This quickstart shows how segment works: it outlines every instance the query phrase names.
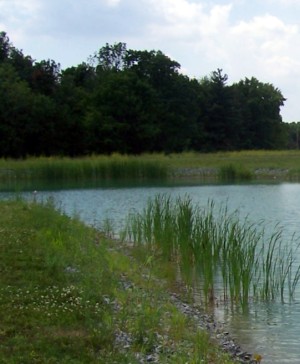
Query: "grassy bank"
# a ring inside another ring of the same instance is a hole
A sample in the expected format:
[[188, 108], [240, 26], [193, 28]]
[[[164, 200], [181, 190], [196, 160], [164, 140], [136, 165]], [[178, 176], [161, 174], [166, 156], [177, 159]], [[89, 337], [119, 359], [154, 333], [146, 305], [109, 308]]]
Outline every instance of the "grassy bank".
[[211, 153], [184, 153], [176, 155], [170, 155], [171, 163], [173, 170], [183, 171], [183, 175], [186, 170], [192, 175], [198, 176], [197, 169], [200, 168], [204, 169], [200, 173], [200, 177], [210, 178], [211, 176], [215, 176], [219, 179], [224, 180], [232, 180], [267, 179], [300, 180], [300, 151], [296, 150], [282, 151], [263, 151], [239, 151]]
[[196, 153], [185, 153], [165, 155], [161, 154], [146, 154], [139, 156], [129, 156], [115, 154], [111, 156], [93, 156], [82, 158], [61, 158], [57, 157], [43, 158], [30, 158], [22, 160], [0, 160], [0, 183], [8, 183], [37, 180], [58, 181], [98, 181], [128, 179], [140, 180], [145, 179], [158, 179], [190, 177], [201, 179], [211, 179], [225, 181], [233, 181], [248, 180], [260, 178], [267, 179], [300, 180], [300, 151], [242, 151], [240, 152]]
[[[153, 260], [145, 250], [138, 249], [140, 254], [124, 254], [116, 243], [107, 239], [98, 231], [84, 225], [75, 218], [71, 219], [55, 211], [50, 202], [43, 206], [32, 202], [12, 201], [0, 203], [0, 348], [0, 363], [107, 363], [140, 363], [152, 359], [160, 363], [230, 363], [229, 359], [210, 342], [206, 332], [200, 331], [191, 320], [177, 310], [166, 293], [170, 277], [174, 274], [173, 268], [158, 261]], [[155, 273], [160, 270], [160, 279], [155, 278]]]

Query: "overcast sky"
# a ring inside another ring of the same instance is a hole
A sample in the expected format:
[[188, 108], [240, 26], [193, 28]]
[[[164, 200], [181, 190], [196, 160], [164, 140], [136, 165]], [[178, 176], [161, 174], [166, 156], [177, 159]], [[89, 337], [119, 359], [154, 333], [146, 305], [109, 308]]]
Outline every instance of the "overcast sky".
[[174, 60], [180, 63], [182, 72], [191, 77], [202, 78], [220, 67], [229, 77], [229, 84], [248, 77], [256, 77], [259, 81], [271, 83], [282, 91], [287, 100], [281, 112], [284, 121], [300, 121], [300, 0], [0, 0], [0, 31], [6, 32], [14, 46], [38, 61], [45, 59], [52, 59], [61, 64], [63, 69], [87, 61], [88, 57], [107, 43], [126, 42], [128, 49], [143, 50], [160, 50]]

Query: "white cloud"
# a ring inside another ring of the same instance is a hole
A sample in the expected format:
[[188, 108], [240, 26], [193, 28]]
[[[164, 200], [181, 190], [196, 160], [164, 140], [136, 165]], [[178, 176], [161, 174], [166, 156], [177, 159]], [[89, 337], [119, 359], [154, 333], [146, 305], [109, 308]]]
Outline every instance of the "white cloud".
[[[21, 0], [0, 0], [0, 10], [1, 14], [9, 17], [8, 21], [23, 21], [23, 22], [27, 20], [27, 17], [31, 18], [35, 16], [39, 10], [41, 6], [40, 7], [41, 3], [37, 0], [25, 0], [27, 1]], [[9, 5], [7, 5], [8, 3], [9, 1]]]
[[121, 0], [106, 0], [107, 5], [113, 7], [114, 7], [120, 4]]
[[203, 48], [208, 50], [215, 41], [218, 42], [218, 37], [224, 33], [224, 31], [228, 26], [228, 22], [231, 9], [231, 5], [216, 5], [210, 8], [206, 7], [202, 4], [186, 1], [188, 0], [149, 0], [157, 15], [148, 26], [149, 34], [153, 41], [159, 44], [173, 44], [174, 46], [180, 44], [184, 47], [189, 45], [195, 48], [199, 49]]
[[287, 6], [296, 5], [300, 5], [300, 4], [299, 0], [267, 0], [267, 2], [273, 4], [277, 4]]
[[192, 33], [197, 29], [203, 33], [216, 33], [227, 21], [228, 15], [231, 9], [231, 5], [220, 6], [222, 5], [216, 5], [209, 9], [201, 3], [196, 3], [185, 0], [149, 0], [149, 4], [153, 6], [158, 18], [153, 21], [159, 24], [161, 28], [166, 27], [172, 27], [175, 35], [176, 31], [179, 35], [183, 26], [186, 27], [186, 32]]
[[281, 76], [288, 76], [293, 66], [299, 65], [299, 58], [298, 49], [295, 54], [294, 46], [299, 38], [299, 34], [297, 26], [284, 24], [281, 20], [274, 16], [267, 15], [256, 17], [248, 22], [243, 21], [230, 29], [230, 36], [235, 40], [240, 56], [245, 64], [249, 63], [253, 69], [259, 74], [264, 74], [275, 78]]
[[213, 70], [217, 64], [233, 72], [233, 78], [243, 74], [249, 76], [251, 72], [258, 75], [272, 76], [272, 78], [288, 76], [292, 67], [298, 67], [300, 58], [298, 51], [294, 45], [298, 43], [300, 37], [298, 27], [292, 24], [287, 24], [274, 15], [267, 14], [240, 21], [234, 25], [231, 20], [231, 15], [233, 8], [232, 4], [222, 5], [206, 6], [185, 0], [150, 0], [151, 3], [159, 14], [158, 20], [150, 25], [150, 35], [160, 44], [189, 45], [190, 52], [211, 62]]
[[298, 29], [296, 25], [285, 25], [283, 21], [276, 17], [268, 14], [267, 15], [254, 17], [251, 21], [247, 22], [242, 20], [238, 25], [233, 27], [234, 32], [244, 35], [250, 34], [255, 37], [259, 37], [262, 38], [267, 37], [278, 34], [278, 35], [283, 34], [296, 34]]
[[163, 18], [168, 22], [175, 25], [178, 21], [181, 22], [192, 21], [196, 20], [198, 15], [202, 13], [202, 9], [203, 7], [201, 3], [199, 4], [191, 2], [184, 0], [149, 0], [150, 6], [153, 6], [158, 15]]
[[63, 68], [86, 60], [88, 56], [105, 44], [123, 41], [132, 49], [160, 49], [182, 65], [182, 70], [197, 78], [207, 75], [217, 68], [222, 68], [229, 76], [229, 82], [234, 82], [244, 78], [253, 76], [264, 82], [270, 82], [281, 89], [289, 99], [300, 97], [300, 92], [294, 83], [300, 76], [300, 50], [297, 45], [300, 41], [300, 32], [296, 9], [300, 4], [300, 0], [241, 0], [93, 0], [87, 2], [82, 0], [0, 0], [0, 30], [5, 30], [15, 46], [39, 60], [50, 58], [62, 63]]
[[26, 31], [31, 25], [38, 17], [39, 12], [41, 8], [41, 3], [37, 0], [10, 0], [7, 7], [8, 0], [0, 0], [0, 23], [1, 29], [7, 32], [9, 36], [14, 42], [23, 41], [26, 37]]

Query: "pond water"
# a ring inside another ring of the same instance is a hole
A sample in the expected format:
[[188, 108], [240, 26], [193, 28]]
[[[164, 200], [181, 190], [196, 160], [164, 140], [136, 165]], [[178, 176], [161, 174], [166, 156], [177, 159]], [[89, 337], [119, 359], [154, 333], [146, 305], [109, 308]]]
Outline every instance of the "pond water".
[[[290, 239], [293, 234], [300, 237], [300, 184], [296, 183], [233, 185], [196, 185], [187, 183], [174, 185], [129, 185], [107, 186], [85, 189], [62, 189], [38, 191], [34, 196], [32, 191], [22, 193], [26, 198], [31, 199], [45, 200], [51, 197], [59, 207], [69, 215], [79, 215], [86, 223], [101, 227], [104, 221], [109, 220], [117, 232], [124, 224], [126, 217], [129, 213], [142, 211], [146, 204], [148, 199], [158, 194], [166, 194], [173, 197], [189, 195], [194, 203], [201, 206], [206, 206], [209, 200], [213, 200], [216, 205], [227, 205], [229, 211], [239, 210], [241, 218], [246, 217], [251, 221], [259, 223], [263, 219], [264, 225], [272, 229], [278, 222], [284, 229], [284, 239]], [[293, 302], [284, 304], [280, 302], [250, 304], [246, 312], [238, 308], [222, 307], [214, 307], [214, 313], [217, 319], [225, 323], [226, 328], [241, 346], [245, 350], [253, 353], [257, 352], [263, 355], [263, 363], [300, 363], [300, 347], [299, 343], [300, 327], [300, 283]], [[0, 192], [0, 199], [7, 199], [15, 194], [11, 192]]]

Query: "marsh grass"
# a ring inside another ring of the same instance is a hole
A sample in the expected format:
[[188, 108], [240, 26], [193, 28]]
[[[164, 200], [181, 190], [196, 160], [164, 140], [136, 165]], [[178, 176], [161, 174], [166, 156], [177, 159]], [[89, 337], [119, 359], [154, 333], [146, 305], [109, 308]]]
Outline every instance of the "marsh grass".
[[159, 195], [149, 201], [143, 213], [129, 216], [126, 228], [124, 232], [124, 238], [133, 240], [136, 245], [146, 244], [147, 249], [167, 260], [173, 261], [178, 264], [182, 277], [190, 277], [194, 274], [187, 274], [188, 270], [197, 273], [204, 299], [206, 303], [214, 301], [216, 292], [215, 286], [221, 286], [222, 296], [225, 301], [247, 305], [250, 299], [269, 301], [279, 299], [283, 301], [293, 299], [300, 276], [300, 267], [296, 260], [299, 244], [294, 237], [292, 241], [284, 242], [282, 235], [282, 230], [279, 226], [275, 226], [272, 234], [268, 236], [262, 221], [256, 226], [246, 218], [241, 220], [237, 211], [233, 213], [228, 212], [226, 206], [216, 211], [214, 203], [210, 201], [205, 208], [193, 205], [191, 198], [187, 196], [173, 200], [167, 195]]
[[[211, 178], [225, 182], [238, 182], [247, 181], [257, 178], [271, 179], [300, 180], [300, 151], [240, 151], [234, 152], [200, 153], [190, 152], [166, 155], [157, 153], [133, 156], [114, 154], [110, 156], [100, 155], [93, 155], [81, 158], [55, 157], [32, 157], [22, 160], [0, 159], [0, 181], [3, 185], [12, 187], [18, 182], [25, 186], [33, 181], [64, 182], [95, 182], [100, 181], [129, 179], [133, 180], [174, 178], [187, 177], [179, 171], [187, 169], [189, 177], [196, 177], [200, 179]], [[207, 174], [197, 174], [200, 169], [215, 171]]]
[[140, 251], [139, 258], [117, 242], [109, 240], [98, 230], [84, 225], [76, 218], [70, 218], [55, 210], [51, 201], [41, 205], [34, 202], [28, 203], [19, 199], [14, 201], [0, 202], [0, 339], [0, 363], [63, 363], [138, 363], [146, 359], [148, 355], [157, 355], [157, 360], [162, 363], [197, 363], [196, 354], [208, 363], [212, 356], [218, 364], [230, 363], [229, 359], [211, 344], [206, 333], [199, 330], [191, 320], [185, 316], [173, 306], [167, 294], [164, 282], [155, 278], [154, 271], [164, 270], [146, 249]]
[[219, 179], [224, 182], [235, 182], [248, 181], [253, 179], [254, 175], [251, 171], [246, 169], [246, 168], [239, 165], [228, 164], [225, 165], [221, 166], [219, 170]]
[[167, 167], [164, 161], [160, 161], [154, 160], [149, 157], [139, 157], [114, 154], [111, 156], [93, 156], [82, 158], [68, 158], [48, 157], [30, 158], [22, 160], [0, 160], [0, 181], [29, 180], [47, 180], [47, 182], [61, 180], [89, 180], [122, 179], [146, 179], [165, 178], [167, 174]]

